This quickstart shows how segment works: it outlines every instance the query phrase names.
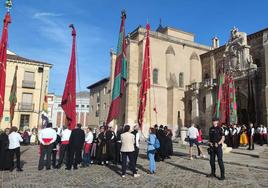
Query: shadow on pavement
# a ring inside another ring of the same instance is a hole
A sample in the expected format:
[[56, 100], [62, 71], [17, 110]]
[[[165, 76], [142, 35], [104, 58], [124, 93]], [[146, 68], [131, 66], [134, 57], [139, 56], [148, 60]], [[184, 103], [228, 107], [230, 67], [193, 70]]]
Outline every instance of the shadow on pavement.
[[188, 153], [178, 152], [174, 151], [173, 154], [173, 156], [182, 157], [187, 157], [190, 155]]
[[259, 158], [259, 155], [255, 154], [246, 153], [235, 151], [231, 151], [231, 153], [235, 154], [244, 155], [256, 158]]
[[177, 164], [176, 164], [169, 162], [166, 161], [165, 163], [166, 163], [179, 168], [185, 170], [190, 171], [194, 173], [205, 175], [206, 175], [208, 174], [201, 171], [187, 167]]
[[137, 163], [136, 168], [137, 168], [146, 173], [148, 172], [148, 169], [144, 168], [142, 165], [138, 164]]

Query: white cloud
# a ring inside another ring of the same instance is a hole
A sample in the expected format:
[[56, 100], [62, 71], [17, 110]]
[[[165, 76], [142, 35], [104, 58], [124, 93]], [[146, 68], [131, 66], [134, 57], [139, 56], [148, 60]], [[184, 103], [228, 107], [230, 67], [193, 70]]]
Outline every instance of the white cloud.
[[39, 19], [37, 18], [48, 17], [59, 17], [63, 15], [64, 14], [60, 14], [49, 12], [38, 12], [34, 14], [33, 17], [34, 18]]

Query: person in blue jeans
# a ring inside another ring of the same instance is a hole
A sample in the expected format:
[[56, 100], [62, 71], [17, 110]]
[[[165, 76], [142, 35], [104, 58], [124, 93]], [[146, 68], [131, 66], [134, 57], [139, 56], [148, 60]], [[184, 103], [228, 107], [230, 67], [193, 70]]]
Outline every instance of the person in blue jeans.
[[147, 141], [148, 145], [147, 149], [147, 153], [149, 160], [150, 172], [148, 173], [153, 174], [154, 174], [156, 169], [155, 160], [155, 151], [156, 149], [154, 145], [156, 141], [156, 130], [154, 128], [150, 128], [149, 131], [149, 137]]

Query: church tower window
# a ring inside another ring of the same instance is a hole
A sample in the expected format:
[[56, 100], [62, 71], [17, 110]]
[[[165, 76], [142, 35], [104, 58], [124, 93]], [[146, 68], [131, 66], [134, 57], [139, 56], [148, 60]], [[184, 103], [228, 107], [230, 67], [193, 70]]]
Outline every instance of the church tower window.
[[153, 69], [153, 84], [158, 84], [158, 69], [154, 68], [156, 69]]

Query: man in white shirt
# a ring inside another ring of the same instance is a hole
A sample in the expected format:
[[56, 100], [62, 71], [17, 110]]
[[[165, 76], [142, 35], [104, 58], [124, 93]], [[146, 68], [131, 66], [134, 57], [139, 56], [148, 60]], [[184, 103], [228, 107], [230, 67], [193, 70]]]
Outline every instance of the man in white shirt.
[[84, 150], [83, 157], [83, 161], [82, 165], [83, 167], [88, 166], [89, 166], [90, 162], [91, 164], [91, 159], [90, 152], [93, 140], [93, 136], [92, 129], [88, 127], [87, 127], [85, 131], [86, 134], [85, 139]]
[[16, 132], [18, 131], [17, 127], [11, 127], [11, 132], [8, 136], [9, 140], [9, 148], [11, 159], [11, 166], [10, 171], [13, 171], [14, 167], [14, 155], [16, 155], [16, 163], [17, 171], [23, 171], [20, 165], [20, 142], [23, 142], [23, 140], [20, 134]]
[[249, 126], [249, 130], [247, 132], [249, 140], [249, 145], [248, 150], [254, 150], [254, 130], [253, 123], [250, 123]]
[[[69, 150], [68, 151], [69, 145], [69, 141], [71, 133], [71, 130], [68, 129], [66, 125], [65, 126], [64, 124], [63, 129], [60, 135], [61, 137], [61, 143], [60, 147], [59, 158], [58, 163], [56, 167], [60, 169], [64, 159], [65, 157], [67, 160], [67, 157]], [[66, 160], [66, 164], [68, 163]]]
[[51, 169], [51, 156], [53, 147], [53, 143], [56, 141], [57, 135], [56, 131], [52, 128], [52, 123], [48, 123], [47, 127], [41, 130], [40, 129], [38, 140], [39, 138], [41, 152], [39, 161], [38, 170], [42, 170], [43, 169], [45, 164], [44, 163], [44, 159], [46, 155], [46, 169], [49, 170]]
[[190, 128], [188, 129], [187, 134], [187, 135], [189, 139], [190, 148], [189, 150], [190, 160], [193, 160], [192, 153], [192, 149], [194, 143], [200, 151], [201, 154], [204, 158], [204, 155], [200, 147], [199, 146], [197, 139], [197, 138], [199, 135], [198, 130], [195, 126], [195, 124], [192, 124]]

